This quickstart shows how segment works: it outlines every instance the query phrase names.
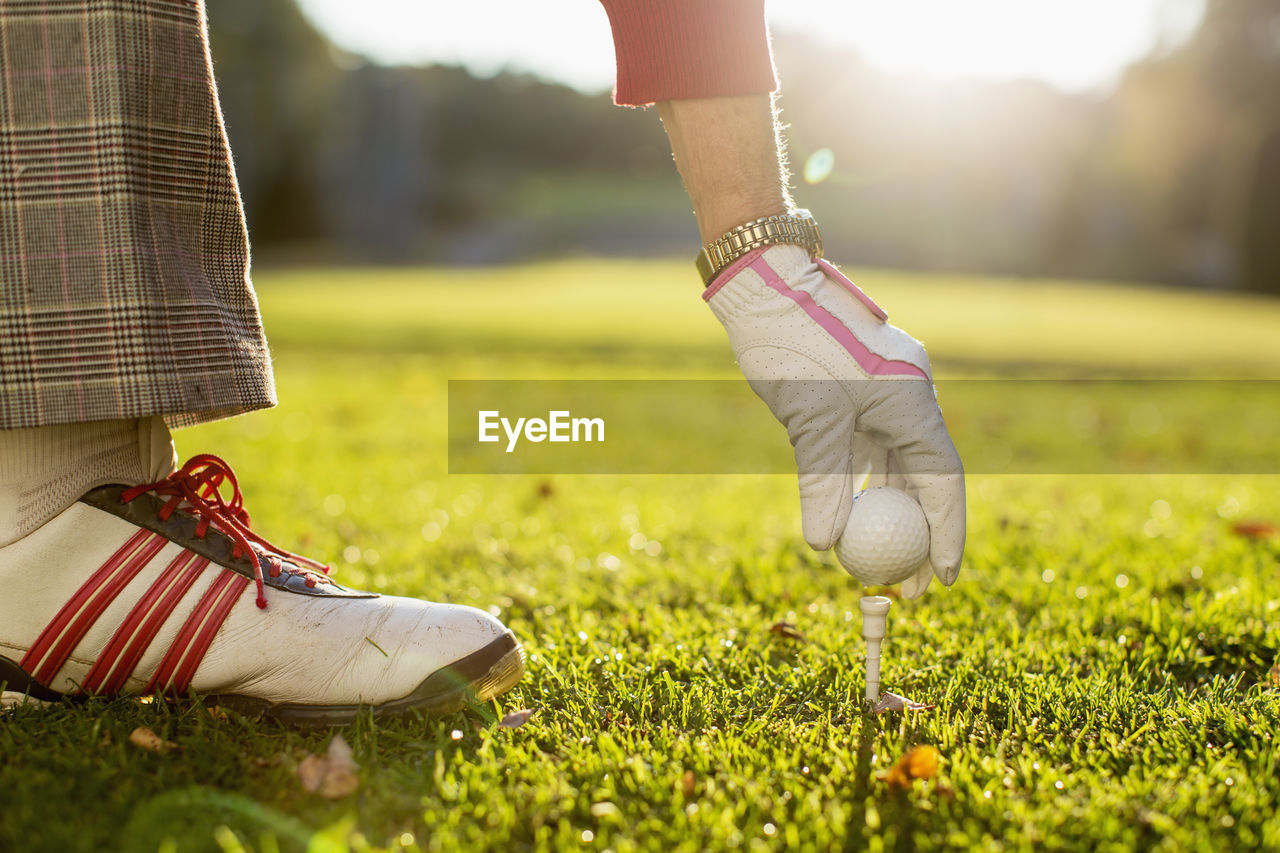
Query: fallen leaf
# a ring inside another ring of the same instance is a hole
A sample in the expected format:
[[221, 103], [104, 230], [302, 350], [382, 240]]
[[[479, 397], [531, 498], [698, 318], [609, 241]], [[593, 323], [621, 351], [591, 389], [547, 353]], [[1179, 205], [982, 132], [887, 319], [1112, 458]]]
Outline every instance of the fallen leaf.
[[282, 753], [278, 753], [268, 756], [255, 756], [250, 758], [250, 762], [253, 766], [265, 768], [279, 766], [284, 763], [285, 757]]
[[359, 782], [356, 772], [358, 766], [354, 761], [351, 748], [340, 734], [336, 734], [330, 742], [325, 756], [307, 754], [299, 764], [297, 772], [303, 788], [307, 791], [332, 800], [339, 799], [353, 792], [358, 786]]
[[937, 776], [941, 755], [935, 747], [928, 745], [921, 745], [912, 748], [897, 760], [893, 766], [877, 775], [877, 779], [885, 782], [891, 787], [899, 789], [908, 789], [916, 779], [931, 779]]
[[1270, 538], [1280, 535], [1280, 527], [1270, 522], [1262, 521], [1243, 521], [1232, 524], [1231, 529], [1234, 534], [1250, 539], [1259, 540]]
[[879, 701], [872, 707], [871, 712], [877, 714], [889, 712], [920, 711], [931, 710], [937, 706], [933, 704], [922, 704], [890, 692], [883, 692]]
[[129, 734], [129, 741], [140, 748], [149, 751], [159, 753], [165, 753], [177, 748], [178, 744], [163, 739], [148, 727], [137, 727]]
[[681, 791], [686, 798], [692, 797], [696, 791], [696, 778], [693, 770], [686, 770], [681, 779]]
[[799, 632], [795, 625], [784, 621], [778, 621], [769, 628], [770, 633], [780, 636], [785, 639], [804, 642], [805, 638], [803, 634]]
[[532, 709], [523, 709], [507, 713], [499, 722], [497, 727], [501, 728], [514, 729], [523, 726], [530, 719], [534, 712]]
[[309, 753], [298, 763], [297, 774], [304, 789], [310, 792], [315, 792], [322, 786], [327, 769], [327, 760], [314, 754]]

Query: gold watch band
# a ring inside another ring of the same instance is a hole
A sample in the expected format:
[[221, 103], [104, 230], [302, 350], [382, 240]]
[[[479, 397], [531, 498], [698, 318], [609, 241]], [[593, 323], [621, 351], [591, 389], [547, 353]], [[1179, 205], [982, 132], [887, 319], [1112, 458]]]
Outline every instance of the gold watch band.
[[694, 262], [705, 287], [709, 286], [719, 272], [739, 258], [758, 248], [778, 244], [793, 244], [805, 247], [813, 258], [821, 258], [823, 253], [822, 238], [816, 222], [808, 210], [797, 210], [792, 213], [769, 216], [740, 225], [704, 247]]

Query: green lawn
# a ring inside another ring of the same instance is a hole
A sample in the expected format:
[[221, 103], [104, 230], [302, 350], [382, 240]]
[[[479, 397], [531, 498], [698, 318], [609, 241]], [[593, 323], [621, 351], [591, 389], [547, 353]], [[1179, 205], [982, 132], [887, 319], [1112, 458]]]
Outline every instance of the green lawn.
[[[180, 454], [210, 451], [230, 459], [241, 476], [256, 530], [333, 562], [346, 584], [493, 608], [526, 643], [530, 668], [522, 685], [495, 705], [441, 719], [359, 723], [344, 731], [361, 766], [358, 792], [332, 803], [302, 791], [296, 764], [331, 736], [127, 701], [15, 713], [0, 721], [0, 850], [581, 850], [1280, 849], [1280, 539], [1247, 539], [1231, 532], [1236, 520], [1280, 520], [1280, 477], [1257, 475], [971, 475], [969, 547], [958, 584], [892, 608], [884, 686], [939, 707], [913, 716], [863, 717], [857, 583], [801, 540], [793, 479], [786, 476], [451, 476], [446, 473], [446, 380], [465, 378], [731, 378], [734, 368], [721, 331], [701, 302], [688, 264], [577, 261], [500, 270], [288, 271], [257, 276], [283, 402], [278, 409], [179, 433]], [[1276, 377], [1280, 370], [1280, 301], [1067, 282], [1020, 282], [865, 271], [856, 276], [900, 324], [929, 343], [940, 377]], [[915, 744], [935, 745], [943, 757], [939, 776], [901, 793], [875, 777]], [[127, 740], [143, 724], [181, 746], [166, 755], [139, 750]], [[1181, 445], [1192, 461], [1230, 452], [1208, 439]], [[518, 707], [536, 711], [522, 729], [496, 728], [495, 719]], [[983, 421], [977, 402], [953, 414], [998, 434], [1002, 420]], [[802, 642], [769, 631], [781, 619], [797, 626]], [[1188, 421], [1187, 431], [1236, 428]]]

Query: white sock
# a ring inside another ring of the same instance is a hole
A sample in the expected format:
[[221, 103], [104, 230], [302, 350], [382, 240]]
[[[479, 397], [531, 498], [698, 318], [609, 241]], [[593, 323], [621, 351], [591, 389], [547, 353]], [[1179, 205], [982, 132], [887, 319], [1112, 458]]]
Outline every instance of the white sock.
[[0, 547], [18, 540], [56, 516], [90, 489], [109, 483], [138, 484], [160, 480], [176, 469], [176, 453], [169, 430], [160, 416], [146, 418], [103, 421], [19, 429], [0, 430]]

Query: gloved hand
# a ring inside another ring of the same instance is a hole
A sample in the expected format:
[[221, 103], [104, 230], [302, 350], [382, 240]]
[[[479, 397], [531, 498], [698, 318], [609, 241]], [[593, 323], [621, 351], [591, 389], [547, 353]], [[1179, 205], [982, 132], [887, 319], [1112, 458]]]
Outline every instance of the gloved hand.
[[949, 587], [958, 574], [965, 538], [965, 501], [963, 469], [937, 404], [927, 355], [919, 342], [887, 322], [886, 314], [828, 262], [811, 259], [804, 248], [783, 244], [753, 251], [720, 273], [702, 295], [726, 329], [743, 375], [787, 430], [796, 458], [805, 539], [815, 550], [829, 550], [844, 531], [856, 490], [881, 484], [900, 488], [919, 500], [930, 527], [930, 557], [919, 573], [903, 582], [903, 594], [912, 599], [922, 595], [934, 574]]

